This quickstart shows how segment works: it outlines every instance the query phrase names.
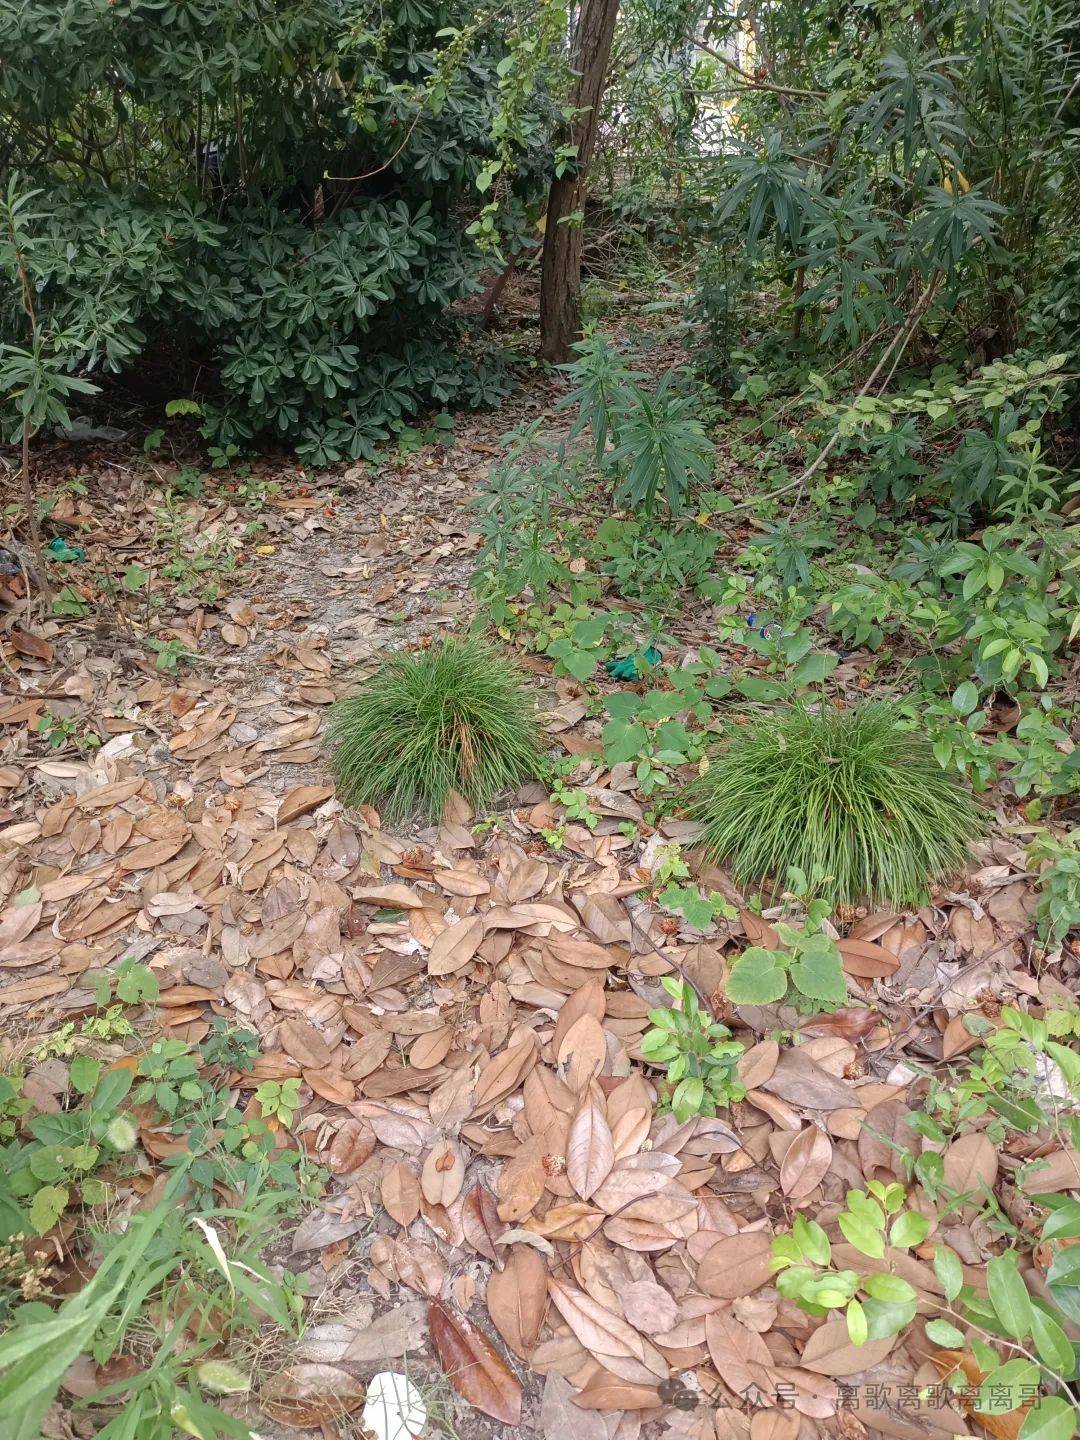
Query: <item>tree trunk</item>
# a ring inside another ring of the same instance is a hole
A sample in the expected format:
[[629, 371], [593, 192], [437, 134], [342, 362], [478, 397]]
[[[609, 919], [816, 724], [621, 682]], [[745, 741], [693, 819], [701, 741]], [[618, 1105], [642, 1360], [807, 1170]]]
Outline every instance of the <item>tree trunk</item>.
[[564, 363], [572, 357], [572, 345], [581, 335], [581, 301], [580, 288], [583, 235], [581, 222], [559, 223], [584, 208], [587, 168], [595, 142], [600, 107], [608, 76], [608, 66], [619, 0], [582, 0], [571, 48], [570, 64], [578, 76], [570, 102], [576, 110], [567, 141], [578, 148], [572, 171], [552, 180], [547, 209], [543, 251], [540, 307], [541, 349], [542, 357], [552, 363]]

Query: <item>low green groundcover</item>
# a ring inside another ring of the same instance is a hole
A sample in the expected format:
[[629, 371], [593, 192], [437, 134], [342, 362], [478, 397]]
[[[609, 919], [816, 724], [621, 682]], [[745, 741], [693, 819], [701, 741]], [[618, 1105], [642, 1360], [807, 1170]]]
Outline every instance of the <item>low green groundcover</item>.
[[416, 653], [401, 652], [388, 657], [355, 696], [333, 706], [328, 729], [339, 799], [348, 804], [372, 804], [392, 823], [414, 816], [439, 821], [449, 792], [456, 789], [479, 811], [499, 794], [542, 770], [545, 759], [534, 699], [519, 667], [478, 641], [449, 638]]
[[822, 895], [837, 901], [915, 905], [926, 899], [928, 883], [965, 863], [971, 842], [984, 830], [983, 811], [958, 779], [940, 768], [925, 737], [899, 728], [890, 706], [866, 702], [849, 711], [826, 706], [819, 714], [800, 707], [782, 714], [750, 719], [727, 743], [691, 792], [690, 813], [704, 824], [703, 844], [710, 857], [727, 865], [740, 886], [785, 880], [790, 866], [799, 867]]

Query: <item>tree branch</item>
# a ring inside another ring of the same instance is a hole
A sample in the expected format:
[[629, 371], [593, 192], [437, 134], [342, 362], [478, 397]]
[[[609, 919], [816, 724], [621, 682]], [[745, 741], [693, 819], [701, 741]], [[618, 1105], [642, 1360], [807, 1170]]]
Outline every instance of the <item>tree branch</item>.
[[827, 92], [782, 86], [762, 80], [744, 70], [721, 52], [701, 41], [693, 40], [695, 48], [711, 56], [743, 80], [747, 88], [769, 92], [784, 96], [823, 99], [827, 98]]

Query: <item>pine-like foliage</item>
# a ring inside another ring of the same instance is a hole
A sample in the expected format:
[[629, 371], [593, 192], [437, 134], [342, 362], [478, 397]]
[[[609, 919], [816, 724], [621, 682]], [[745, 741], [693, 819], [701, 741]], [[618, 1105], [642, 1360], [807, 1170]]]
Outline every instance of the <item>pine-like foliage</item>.
[[752, 721], [727, 744], [691, 793], [691, 814], [704, 824], [703, 845], [710, 856], [729, 865], [737, 883], [750, 886], [769, 879], [784, 882], [792, 865], [816, 882], [819, 893], [835, 901], [914, 905], [925, 898], [929, 882], [964, 863], [970, 843], [985, 828], [980, 808], [960, 782], [939, 767], [924, 736], [898, 729], [893, 711], [886, 705], [867, 703], [847, 712], [829, 707], [817, 715], [802, 708]]
[[543, 768], [543, 746], [534, 701], [520, 671], [514, 664], [477, 641], [450, 639], [416, 653], [397, 653], [388, 658], [355, 696], [338, 703], [330, 715], [329, 730], [338, 795], [345, 804], [370, 804], [379, 808], [384, 819], [394, 823], [412, 816], [439, 821], [450, 789], [459, 791], [477, 809], [485, 808], [500, 793]]

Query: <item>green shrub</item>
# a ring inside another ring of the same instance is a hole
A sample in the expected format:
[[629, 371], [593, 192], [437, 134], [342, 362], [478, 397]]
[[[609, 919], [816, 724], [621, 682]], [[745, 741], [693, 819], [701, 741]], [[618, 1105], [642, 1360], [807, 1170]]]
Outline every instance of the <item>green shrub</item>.
[[[177, 0], [70, 0], [59, 27], [55, 5], [0, 0], [0, 49], [8, 62], [0, 89], [0, 185], [12, 178], [34, 197], [23, 246], [41, 328], [65, 371], [127, 372], [152, 396], [201, 395], [205, 436], [222, 446], [269, 438], [289, 441], [309, 465], [364, 457], [427, 406], [490, 404], [508, 392], [506, 368], [460, 346], [467, 324], [449, 308], [480, 287], [489, 260], [468, 225], [487, 199], [476, 183], [505, 148], [508, 174], [497, 183], [501, 223], [520, 226], [541, 184], [543, 77], [534, 67], [521, 83], [503, 143], [494, 136], [503, 66], [533, 34], [532, 20], [476, 19], [469, 0], [369, 7], [360, 0], [203, 0], [195, 7]], [[0, 236], [0, 343], [25, 343], [18, 265]], [[0, 393], [0, 418], [6, 439], [18, 418]]]
[[784, 877], [793, 865], [807, 874], [818, 891], [834, 901], [915, 904], [925, 898], [928, 882], [963, 863], [970, 843], [983, 829], [980, 808], [958, 781], [939, 768], [926, 738], [899, 729], [889, 706], [867, 703], [847, 712], [829, 708], [816, 715], [803, 708], [751, 722], [727, 744], [691, 793], [691, 814], [704, 823], [703, 846], [712, 857], [729, 863], [736, 881], [744, 885]]
[[398, 821], [415, 814], [438, 821], [451, 788], [459, 792], [476, 808], [485, 808], [497, 794], [543, 769], [542, 738], [529, 690], [516, 666], [477, 641], [449, 639], [417, 654], [398, 653], [388, 658], [356, 695], [337, 704], [328, 725], [339, 797], [346, 804], [376, 804], [387, 820]]

